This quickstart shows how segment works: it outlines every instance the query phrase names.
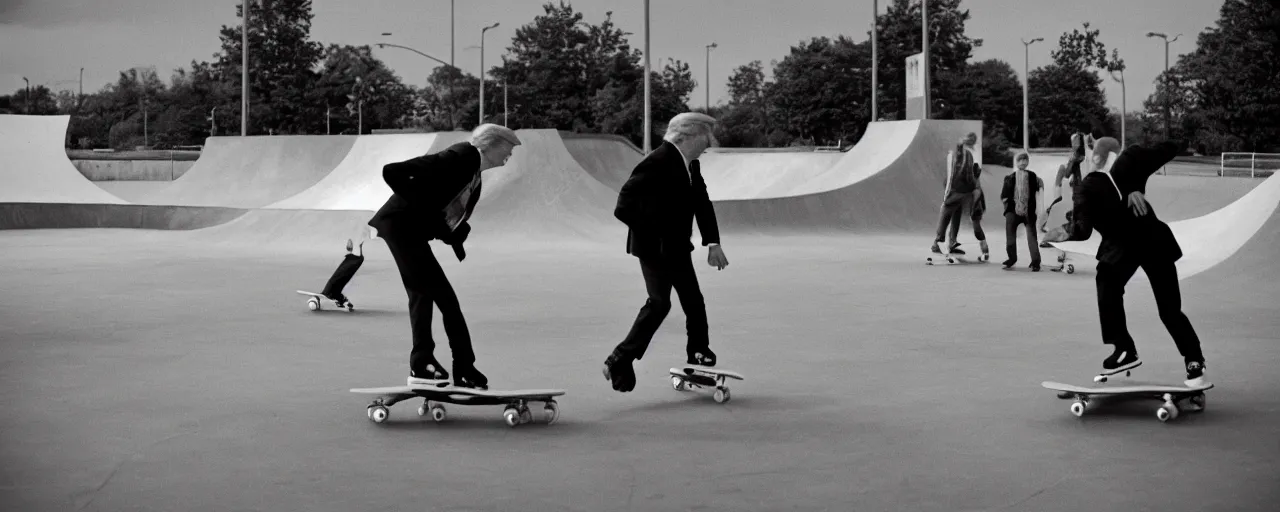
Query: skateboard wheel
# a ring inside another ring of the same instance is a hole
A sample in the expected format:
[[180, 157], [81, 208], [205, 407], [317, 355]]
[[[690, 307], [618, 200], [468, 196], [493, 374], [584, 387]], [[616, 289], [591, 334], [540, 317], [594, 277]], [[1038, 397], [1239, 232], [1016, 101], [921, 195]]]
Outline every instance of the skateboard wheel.
[[724, 403], [730, 400], [731, 395], [728, 388], [718, 388], [715, 392], [713, 396], [714, 400], [719, 403]]
[[1156, 414], [1157, 419], [1163, 423], [1176, 418], [1178, 413], [1176, 407], [1167, 404], [1157, 409]]
[[1195, 410], [1203, 410], [1207, 404], [1207, 400], [1205, 394], [1198, 394], [1191, 397], [1189, 401], [1198, 409]]
[[381, 406], [377, 406], [369, 409], [369, 415], [370, 419], [376, 423], [381, 423], [385, 421], [389, 416], [389, 412], [386, 407]]
[[1081, 417], [1084, 413], [1086, 408], [1084, 403], [1080, 401], [1076, 401], [1070, 406], [1070, 410], [1073, 415], [1077, 417]]
[[684, 385], [684, 381], [678, 377], [672, 375], [671, 381], [673, 388], [678, 391], [683, 391], [685, 387]]
[[318, 300], [314, 298], [308, 300], [308, 308], [312, 311], [316, 311], [320, 309], [320, 304]]
[[548, 424], [553, 424], [557, 421], [558, 417], [558, 406], [554, 403], [547, 403], [544, 409], [544, 421]]
[[446, 411], [444, 407], [440, 405], [436, 405], [430, 409], [430, 412], [433, 420], [437, 422], [441, 422], [445, 420], [446, 416]]
[[514, 427], [519, 424], [519, 414], [515, 408], [509, 408], [504, 411], [503, 416], [506, 423], [509, 427]]
[[1073, 264], [1068, 264], [1067, 267], [1067, 273], [1069, 274], [1073, 274], [1075, 269]]
[[354, 310], [354, 305], [350, 303], [348, 303], [346, 308], [348, 312], [353, 312]]

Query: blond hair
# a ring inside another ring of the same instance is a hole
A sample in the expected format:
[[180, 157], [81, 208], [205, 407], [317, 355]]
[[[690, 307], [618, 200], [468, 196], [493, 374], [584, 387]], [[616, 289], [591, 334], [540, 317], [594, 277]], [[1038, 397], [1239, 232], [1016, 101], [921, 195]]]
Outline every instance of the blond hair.
[[663, 139], [674, 144], [678, 144], [695, 137], [702, 136], [711, 136], [718, 120], [706, 114], [694, 112], [687, 112], [676, 115], [670, 121]]
[[499, 141], [504, 141], [509, 143], [513, 146], [518, 146], [522, 144], [514, 131], [506, 127], [490, 123], [486, 123], [479, 126], [473, 130], [470, 140], [471, 144], [481, 150], [486, 150], [490, 148]]

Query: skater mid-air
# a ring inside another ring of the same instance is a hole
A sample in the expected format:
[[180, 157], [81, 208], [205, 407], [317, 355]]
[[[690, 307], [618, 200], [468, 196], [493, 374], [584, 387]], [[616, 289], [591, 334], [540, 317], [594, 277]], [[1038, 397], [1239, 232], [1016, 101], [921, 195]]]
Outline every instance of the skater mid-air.
[[408, 296], [413, 345], [410, 355], [408, 385], [435, 387], [447, 385], [451, 376], [434, 357], [435, 342], [432, 338], [432, 306], [439, 307], [453, 357], [453, 384], [460, 387], [487, 389], [488, 379], [474, 367], [475, 358], [469, 333], [457, 296], [437, 260], [429, 244], [429, 240], [438, 239], [451, 247], [459, 261], [465, 260], [464, 243], [472, 229], [467, 223], [481, 195], [481, 172], [504, 165], [520, 142], [514, 131], [498, 125], [484, 124], [474, 130], [469, 141], [455, 144], [440, 152], [384, 166], [383, 177], [394, 193], [369, 222], [386, 242], [395, 261]]
[[[1135, 343], [1127, 329], [1123, 302], [1125, 286], [1140, 267], [1147, 274], [1156, 300], [1159, 315], [1184, 359], [1187, 386], [1198, 386], [1205, 382], [1205, 361], [1197, 334], [1181, 308], [1181, 297], [1175, 262], [1182, 257], [1181, 249], [1169, 226], [1158, 218], [1145, 198], [1146, 183], [1149, 177], [1178, 154], [1186, 143], [1167, 141], [1150, 146], [1132, 145], [1120, 152], [1109, 171], [1091, 173], [1085, 177], [1075, 197], [1070, 240], [1077, 241], [1087, 240], [1095, 229], [1103, 236], [1097, 254], [1097, 297], [1103, 343], [1115, 346], [1113, 353], [1103, 361], [1101, 377], [1123, 372], [1141, 365]], [[1095, 169], [1104, 169], [1110, 152], [1120, 150], [1120, 144], [1113, 138], [1105, 137], [1096, 142], [1091, 155]]]
[[670, 290], [675, 289], [687, 319], [687, 361], [689, 365], [716, 366], [716, 355], [710, 348], [706, 309], [691, 257], [694, 247], [691, 241], [693, 224], [696, 219], [704, 247], [708, 246], [708, 264], [722, 270], [729, 264], [721, 247], [715, 215], [700, 169], [698, 158], [707, 148], [717, 145], [713, 132], [716, 120], [709, 116], [697, 113], [681, 113], [671, 120], [662, 144], [637, 165], [620, 191], [614, 216], [628, 226], [627, 253], [638, 258], [649, 297], [626, 337], [605, 360], [603, 374], [617, 391], [628, 392], [635, 388], [636, 380], [632, 362], [643, 357], [654, 335], [671, 309]]

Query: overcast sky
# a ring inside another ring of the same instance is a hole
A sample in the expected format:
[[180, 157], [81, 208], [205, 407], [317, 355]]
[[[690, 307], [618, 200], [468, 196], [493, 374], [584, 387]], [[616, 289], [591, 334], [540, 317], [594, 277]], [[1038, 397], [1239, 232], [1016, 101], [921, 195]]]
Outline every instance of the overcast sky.
[[[239, 23], [235, 13], [240, 0], [0, 0], [0, 90], [7, 94], [24, 87], [23, 77], [56, 90], [78, 88], [79, 68], [84, 67], [84, 90], [91, 93], [116, 80], [120, 71], [137, 66], [154, 66], [166, 82], [174, 69], [188, 67], [192, 60], [208, 61], [219, 48], [218, 28]], [[1164, 67], [1164, 42], [1144, 36], [1149, 31], [1183, 35], [1169, 47], [1170, 63], [1195, 48], [1196, 35], [1215, 23], [1223, 0], [966, 0], [960, 5], [971, 12], [966, 34], [985, 43], [974, 51], [974, 60], [1001, 58], [1023, 75], [1023, 38], [1045, 37], [1045, 41], [1031, 46], [1030, 68], [1046, 64], [1059, 36], [1089, 21], [1109, 50], [1117, 47], [1127, 64], [1128, 107], [1134, 111], [1154, 89], [1153, 82]], [[757, 59], [766, 65], [786, 55], [790, 47], [809, 37], [847, 35], [858, 41], [866, 40], [872, 14], [872, 0], [651, 0], [651, 45], [655, 70], [668, 57], [688, 62], [699, 84], [688, 101], [695, 108], [704, 104], [705, 45], [716, 42], [710, 61], [711, 103], [725, 101], [725, 81], [735, 67]], [[450, 58], [450, 0], [314, 0], [313, 41], [357, 45], [388, 42], [411, 47], [449, 62]], [[480, 71], [480, 28], [495, 21], [502, 24], [486, 34], [486, 68], [499, 62], [516, 29], [542, 13], [543, 0], [458, 0], [455, 5], [454, 64], [475, 75]], [[632, 33], [631, 44], [643, 50], [643, 0], [579, 0], [570, 2], [591, 24], [598, 24], [609, 10], [617, 27]], [[420, 86], [436, 63], [403, 49], [374, 49], [375, 53], [406, 82]], [[1119, 109], [1122, 94], [1119, 84], [1106, 79], [1109, 105]], [[882, 13], [891, 0], [878, 1]]]

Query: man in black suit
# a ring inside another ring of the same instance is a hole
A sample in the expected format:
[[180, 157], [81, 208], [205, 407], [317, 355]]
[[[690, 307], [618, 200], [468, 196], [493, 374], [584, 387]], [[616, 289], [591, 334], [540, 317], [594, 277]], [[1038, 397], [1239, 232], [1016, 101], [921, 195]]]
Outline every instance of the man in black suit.
[[681, 113], [670, 121], [663, 143], [638, 164], [620, 191], [614, 215], [628, 227], [627, 252], [638, 258], [648, 293], [648, 298], [627, 336], [605, 360], [604, 374], [616, 391], [629, 392], [636, 386], [632, 362], [642, 358], [656, 332], [671, 309], [670, 293], [674, 286], [687, 320], [687, 362], [692, 365], [714, 366], [717, 358], [710, 348], [706, 310], [691, 257], [694, 247], [691, 241], [693, 223], [696, 218], [704, 246], [709, 246], [708, 264], [722, 270], [728, 262], [720, 246], [716, 218], [697, 159], [705, 149], [716, 144], [713, 130], [717, 121], [709, 116], [697, 113]]
[[453, 383], [458, 386], [487, 389], [488, 380], [474, 366], [475, 358], [468, 329], [456, 294], [429, 246], [429, 240], [438, 239], [451, 247], [460, 262], [466, 257], [463, 245], [471, 229], [467, 223], [481, 195], [481, 172], [504, 165], [520, 141], [512, 130], [492, 124], [484, 124], [474, 130], [469, 141], [455, 144], [441, 152], [383, 166], [383, 177], [394, 193], [368, 223], [386, 241], [398, 268], [408, 296], [413, 345], [410, 355], [408, 385], [423, 387], [443, 386], [449, 382], [450, 375], [434, 357], [435, 344], [432, 338], [432, 305], [439, 307], [453, 357]]
[[[1199, 340], [1189, 320], [1181, 310], [1181, 297], [1175, 262], [1183, 256], [1180, 247], [1168, 225], [1158, 219], [1145, 198], [1145, 186], [1150, 175], [1175, 157], [1186, 144], [1168, 141], [1150, 146], [1132, 145], [1119, 154], [1109, 172], [1094, 172], [1085, 177], [1075, 194], [1070, 240], [1087, 240], [1095, 229], [1103, 236], [1097, 254], [1098, 261], [1096, 281], [1099, 313], [1103, 342], [1114, 346], [1114, 353], [1103, 361], [1103, 375], [1112, 375], [1141, 365], [1134, 341], [1127, 330], [1123, 300], [1125, 286], [1140, 266], [1148, 276], [1157, 304], [1160, 317], [1184, 359], [1188, 387], [1205, 381], [1205, 363]], [[1115, 138], [1105, 137], [1097, 141], [1091, 156], [1096, 169], [1104, 169], [1109, 154], [1121, 148]]]

